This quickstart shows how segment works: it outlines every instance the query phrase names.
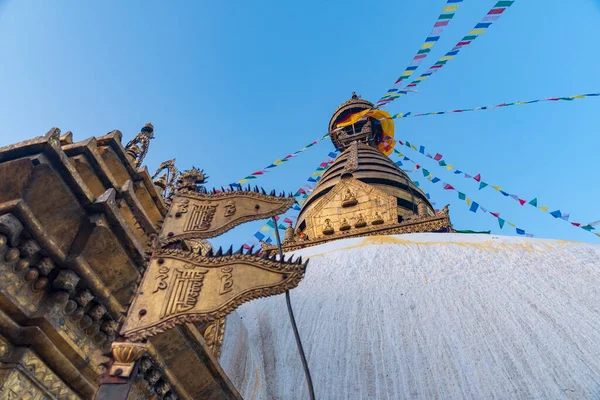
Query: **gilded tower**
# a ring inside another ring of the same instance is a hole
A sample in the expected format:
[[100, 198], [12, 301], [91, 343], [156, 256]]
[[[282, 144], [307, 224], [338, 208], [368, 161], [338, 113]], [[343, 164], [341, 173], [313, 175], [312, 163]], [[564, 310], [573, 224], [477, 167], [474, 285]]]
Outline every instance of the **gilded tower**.
[[437, 213], [423, 191], [383, 152], [386, 139], [393, 137], [393, 123], [376, 118], [368, 117], [339, 129], [338, 124], [348, 120], [350, 116], [373, 109], [373, 104], [354, 93], [350, 99], [337, 107], [329, 123], [332, 143], [341, 153], [324, 174], [302, 206], [293, 235], [288, 231], [284, 245], [287, 251], [345, 237], [420, 232], [447, 232], [452, 230], [447, 207]]

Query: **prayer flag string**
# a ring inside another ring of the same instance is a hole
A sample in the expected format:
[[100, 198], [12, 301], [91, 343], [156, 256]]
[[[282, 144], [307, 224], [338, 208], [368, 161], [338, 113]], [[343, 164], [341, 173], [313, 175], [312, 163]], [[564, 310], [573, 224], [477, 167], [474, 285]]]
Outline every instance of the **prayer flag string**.
[[[434, 24], [431, 31], [426, 38], [424, 42], [409, 64], [396, 81], [393, 86], [386, 94], [394, 93], [397, 88], [402, 85], [402, 82], [409, 79], [410, 77], [429, 54], [442, 35], [445, 27], [448, 26], [460, 4], [464, 0], [447, 0], [440, 14]], [[379, 100], [384, 100], [386, 95]]]
[[[294, 194], [298, 204], [294, 204], [291, 209], [291, 214], [284, 215], [283, 223], [279, 223], [280, 217], [276, 217], [278, 224], [277, 228], [285, 231], [287, 227], [285, 224], [289, 225], [293, 223], [301, 209], [301, 205], [305, 202], [316, 185], [320, 180], [323, 174], [334, 161], [337, 156], [336, 152], [330, 152], [325, 159], [321, 162], [313, 173], [309, 177], [305, 183]], [[259, 245], [263, 242], [268, 243], [273, 242], [271, 237], [275, 227], [273, 222], [270, 218], [266, 224], [261, 227], [242, 247], [248, 251], [251, 247]]]
[[[539, 205], [537, 197], [527, 200], [518, 195], [504, 191], [502, 187], [497, 185], [493, 185], [484, 181], [481, 177], [481, 173], [473, 174], [467, 173], [454, 167], [454, 165], [444, 160], [442, 154], [433, 151], [434, 155], [426, 151], [426, 146], [416, 145], [407, 141], [403, 141], [399, 140], [398, 143], [411, 149], [423, 155], [436, 161], [439, 166], [444, 168], [449, 171], [454, 171], [454, 174], [461, 175], [468, 179], [472, 179], [477, 182], [479, 186], [479, 190], [490, 187], [505, 197], [509, 197], [517, 201], [523, 206], [528, 204], [544, 212], [549, 214], [556, 219], [561, 219], [569, 223], [573, 226], [592, 233], [600, 237], [600, 233], [592, 232], [596, 230], [594, 224], [584, 224], [577, 222], [569, 221], [570, 214], [562, 211], [559, 209], [549, 212], [549, 207], [544, 205]], [[415, 171], [423, 167], [415, 163]], [[425, 177], [425, 173], [426, 169], [423, 169]]]
[[[519, 101], [506, 103], [506, 102], [490, 106], [483, 106], [471, 108], [459, 109], [413, 114], [412, 112], [402, 113], [398, 113], [390, 117], [390, 119], [399, 119], [417, 117], [455, 113], [460, 113], [474, 111], [492, 110], [495, 109], [518, 105], [525, 105], [543, 102], [574, 101], [574, 100], [600, 96], [600, 92], [595, 93], [579, 94], [578, 95], [558, 97], [552, 97], [526, 101]], [[367, 118], [369, 115], [368, 113], [360, 120]], [[384, 117], [380, 120], [386, 119]]]
[[[600, 93], [590, 93], [586, 94], [581, 94], [572, 96], [560, 97], [554, 97], [525, 101], [519, 101], [507, 103], [502, 103], [491, 106], [484, 106], [472, 108], [459, 109], [442, 111], [432, 112], [417, 114], [413, 114], [410, 112], [403, 114], [398, 114], [400, 118], [419, 117], [433, 115], [439, 115], [453, 113], [460, 113], [472, 111], [490, 110], [517, 105], [524, 105], [542, 102], [572, 101], [578, 99], [583, 99], [589, 97], [596, 97], [600, 96]], [[395, 115], [391, 118], [397, 117]]]
[[[433, 183], [441, 183], [443, 190], [449, 190], [456, 191], [458, 195], [458, 199], [464, 201], [471, 212], [476, 213], [479, 211], [490, 215], [497, 219], [500, 228], [504, 229], [505, 223], [513, 228], [515, 228], [516, 234], [534, 238], [534, 235], [525, 231], [524, 229], [517, 227], [515, 223], [510, 222], [505, 219], [500, 217], [500, 213], [490, 211], [479, 203], [469, 197], [464, 193], [459, 191], [452, 185], [443, 181], [439, 178], [435, 176], [426, 169], [422, 167], [396, 149], [393, 150], [398, 157], [402, 157], [402, 161], [407, 161], [415, 164], [415, 169], [411, 172], [413, 173], [421, 169], [423, 176], [427, 178], [427, 180]], [[418, 186], [419, 186], [419, 181], [412, 181]], [[401, 160], [399, 165], [402, 165]]]
[[399, 97], [407, 94], [409, 90], [413, 90], [419, 84], [444, 67], [447, 63], [453, 59], [459, 54], [461, 50], [469, 45], [482, 34], [486, 32], [491, 25], [498, 20], [505, 10], [513, 4], [515, 0], [501, 0], [496, 3], [493, 8], [489, 10], [487, 14], [448, 52], [430, 67], [428, 70], [402, 89], [392, 88], [376, 103], [376, 107], [382, 107]]
[[264, 168], [249, 175], [229, 185], [239, 187], [250, 180], [256, 179], [260, 176], [270, 171], [270, 169], [274, 168], [286, 162], [292, 158], [305, 151], [309, 148], [317, 144], [321, 141], [325, 139], [330, 137], [328, 133], [318, 139], [305, 146], [297, 151], [286, 156], [282, 158], [278, 158], [269, 165]]

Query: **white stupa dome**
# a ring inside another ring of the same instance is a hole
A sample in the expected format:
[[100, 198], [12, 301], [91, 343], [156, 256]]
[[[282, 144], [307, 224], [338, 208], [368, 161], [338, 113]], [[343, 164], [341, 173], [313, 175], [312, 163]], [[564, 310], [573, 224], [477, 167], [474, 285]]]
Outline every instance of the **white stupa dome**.
[[[346, 239], [294, 252], [310, 259], [305, 278], [290, 295], [318, 399], [525, 399], [600, 398], [600, 246], [573, 242], [493, 236], [492, 235], [442, 234], [414, 234]], [[307, 399], [308, 395], [301, 363], [287, 313], [284, 294], [246, 304], [228, 317], [220, 361], [225, 371], [245, 399]]]

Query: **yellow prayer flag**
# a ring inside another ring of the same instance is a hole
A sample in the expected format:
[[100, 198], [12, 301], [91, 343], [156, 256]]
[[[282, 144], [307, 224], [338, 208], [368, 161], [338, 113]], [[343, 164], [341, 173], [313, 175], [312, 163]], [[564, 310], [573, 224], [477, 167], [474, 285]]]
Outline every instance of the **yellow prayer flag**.
[[580, 99], [585, 98], [585, 95], [575, 95], [577, 96], [572, 96], [572, 98], [576, 99]]
[[274, 161], [273, 164], [275, 165], [279, 165], [283, 163], [284, 162], [280, 159], [278, 159]]
[[596, 233], [594, 234], [600, 237], [600, 233]]
[[491, 187], [497, 190], [497, 191], [501, 191], [503, 189], [499, 186], [493, 186]]
[[366, 109], [362, 111], [354, 114], [353, 114], [348, 118], [344, 121], [337, 124], [337, 128], [342, 127], [349, 126], [354, 124], [364, 117], [367, 117], [371, 111], [371, 109]]
[[418, 150], [415, 145], [412, 144], [409, 146], [413, 149], [418, 151]]
[[238, 180], [237, 183], [245, 183], [249, 181], [246, 179], [240, 179], [242, 180]]
[[404, 71], [401, 76], [408, 76], [413, 75], [411, 74], [415, 71]]
[[271, 228], [267, 225], [264, 225], [264, 226], [260, 228], [260, 231], [264, 232], [268, 232], [270, 229]]
[[539, 208], [543, 211], [547, 212], [545, 211], [547, 211], [549, 207], [547, 206], [541, 206]]
[[526, 104], [526, 102], [520, 101], [516, 102], [515, 104], [521, 105]]
[[427, 179], [430, 181], [432, 181], [433, 177], [434, 176], [430, 174]]
[[456, 56], [445, 56], [439, 59], [441, 60], [438, 61], [447, 61], [452, 59]]
[[468, 35], [477, 35], [485, 33], [486, 29], [474, 29], [469, 32], [468, 31]]
[[424, 49], [430, 48], [434, 46], [436, 42], [427, 42], [423, 44], [421, 48]]
[[443, 9], [442, 13], [446, 13], [455, 11], [458, 7], [458, 5], [455, 5], [451, 6], [445, 6]]
[[507, 223], [513, 227], [516, 227], [516, 224], [512, 223], [507, 221]]
[[454, 169], [453, 165], [451, 164], [449, 164], [446, 166], [447, 170], [450, 170]]
[[466, 201], [469, 206], [471, 206], [472, 202], [470, 198], [469, 199], [467, 196]]
[[416, 77], [415, 81], [422, 81], [428, 78], [426, 77], [428, 76], [422, 76], [417, 78]]

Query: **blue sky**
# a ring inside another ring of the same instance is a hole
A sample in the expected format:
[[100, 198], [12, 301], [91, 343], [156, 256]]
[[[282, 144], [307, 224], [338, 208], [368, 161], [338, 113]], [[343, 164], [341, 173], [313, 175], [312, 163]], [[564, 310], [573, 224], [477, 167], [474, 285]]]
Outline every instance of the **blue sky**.
[[[41, 135], [54, 126], [74, 132], [75, 141], [120, 129], [128, 141], [146, 121], [154, 123], [156, 135], [146, 161], [151, 172], [164, 160], [176, 157], [179, 169], [202, 166], [210, 176], [210, 185], [224, 185], [256, 171], [325, 134], [331, 113], [354, 91], [375, 102], [398, 77], [429, 32], [445, 1], [267, 1], [101, 1], [7, 1], [0, 2], [0, 146]], [[537, 197], [541, 203], [571, 214], [571, 219], [585, 224], [600, 219], [598, 159], [600, 116], [600, 97], [570, 102], [547, 103], [460, 114], [407, 119], [396, 122], [396, 136], [441, 153], [460, 170], [481, 174], [484, 179], [526, 199]], [[600, 75], [596, 73], [600, 55], [595, 26], [600, 16], [600, 1], [517, 0], [498, 22], [446, 66], [419, 87], [419, 92], [399, 99], [386, 107], [389, 112], [426, 112], [600, 91]], [[528, 206], [522, 206], [490, 189], [479, 191], [476, 182], [453, 175], [407, 149], [406, 154], [483, 205], [539, 237], [600, 243], [600, 238]], [[255, 182], [267, 188], [296, 191], [333, 146], [325, 141]], [[499, 234], [515, 234], [510, 227], [500, 230], [494, 217], [481, 213], [473, 214], [457, 196], [423, 180], [418, 179], [439, 207], [450, 202], [452, 220], [456, 229], [490, 230]], [[429, 58], [422, 66], [423, 71], [447, 51], [495, 4], [495, 0], [465, 0]], [[243, 226], [217, 240], [218, 244], [245, 242], [262, 224], [252, 223]]]

